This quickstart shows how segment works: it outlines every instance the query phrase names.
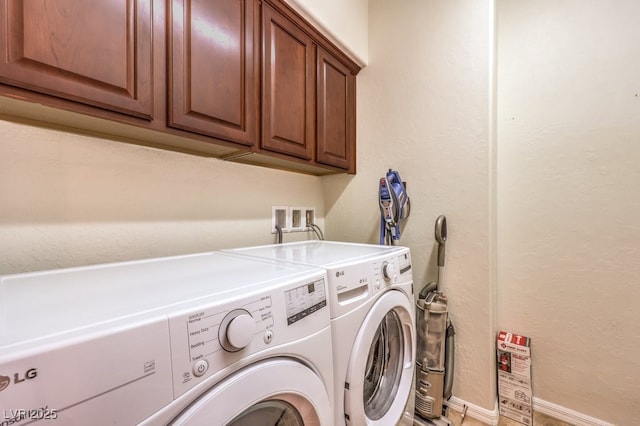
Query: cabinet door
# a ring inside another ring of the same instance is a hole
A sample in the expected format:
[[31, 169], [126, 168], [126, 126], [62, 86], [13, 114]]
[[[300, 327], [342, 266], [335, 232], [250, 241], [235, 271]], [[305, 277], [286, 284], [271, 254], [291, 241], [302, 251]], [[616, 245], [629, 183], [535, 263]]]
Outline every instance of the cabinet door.
[[317, 116], [317, 128], [316, 161], [320, 163], [335, 166], [355, 172], [355, 77], [345, 65], [323, 49], [318, 47]]
[[7, 84], [144, 118], [152, 118], [152, 14], [150, 0], [0, 0], [0, 81]]
[[310, 160], [312, 159], [315, 142], [315, 46], [310, 38], [296, 26], [265, 3], [263, 3], [263, 59], [262, 66], [263, 96], [262, 100], [263, 118], [262, 148], [268, 150]]
[[256, 143], [259, 118], [259, 79], [258, 73], [259, 47], [259, 36], [258, 3], [253, 0], [171, 0], [169, 64], [169, 125], [175, 127], [248, 145]]

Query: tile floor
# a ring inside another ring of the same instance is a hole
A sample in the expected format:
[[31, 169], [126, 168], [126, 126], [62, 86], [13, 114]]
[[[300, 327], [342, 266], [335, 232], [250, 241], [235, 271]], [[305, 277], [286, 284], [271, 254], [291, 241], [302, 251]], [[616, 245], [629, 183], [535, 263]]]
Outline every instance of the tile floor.
[[[459, 412], [449, 409], [448, 419], [452, 421], [452, 426], [478, 426], [487, 426], [486, 424], [473, 418], [467, 416], [461, 424], [461, 415]], [[541, 413], [534, 412], [533, 422], [533, 426], [573, 426], [573, 425], [543, 414]], [[513, 420], [500, 416], [498, 426], [523, 426], [522, 424]]]

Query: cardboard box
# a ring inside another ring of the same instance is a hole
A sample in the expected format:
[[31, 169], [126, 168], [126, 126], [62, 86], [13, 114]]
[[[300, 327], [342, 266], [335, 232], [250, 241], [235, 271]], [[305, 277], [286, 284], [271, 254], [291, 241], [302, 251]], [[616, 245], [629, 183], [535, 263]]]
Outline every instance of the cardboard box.
[[527, 337], [503, 331], [499, 331], [497, 339], [497, 375], [499, 411], [500, 415], [510, 418], [526, 425], [532, 425], [533, 412], [532, 407], [531, 364], [531, 350], [530, 346], [531, 340]]

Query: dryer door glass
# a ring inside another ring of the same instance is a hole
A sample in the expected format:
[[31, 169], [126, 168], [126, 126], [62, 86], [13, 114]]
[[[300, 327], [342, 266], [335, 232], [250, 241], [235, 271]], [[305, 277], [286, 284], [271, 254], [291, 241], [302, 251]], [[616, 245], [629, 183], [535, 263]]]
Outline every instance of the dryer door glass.
[[390, 311], [384, 317], [377, 329], [369, 351], [365, 371], [363, 394], [363, 400], [366, 414], [369, 419], [378, 420], [386, 414], [396, 395], [402, 374], [404, 354], [404, 340], [401, 322], [395, 311]]
[[246, 410], [230, 422], [227, 426], [303, 426], [304, 422], [299, 413], [293, 405], [285, 401], [277, 400], [268, 400], [256, 404]]
[[381, 426], [396, 425], [404, 415], [411, 416], [414, 410], [408, 405], [413, 397], [412, 392], [413, 380], [415, 372], [415, 321], [411, 297], [402, 291], [391, 290], [384, 293], [373, 305], [361, 323], [352, 348], [347, 367], [344, 391], [344, 414], [351, 424]]

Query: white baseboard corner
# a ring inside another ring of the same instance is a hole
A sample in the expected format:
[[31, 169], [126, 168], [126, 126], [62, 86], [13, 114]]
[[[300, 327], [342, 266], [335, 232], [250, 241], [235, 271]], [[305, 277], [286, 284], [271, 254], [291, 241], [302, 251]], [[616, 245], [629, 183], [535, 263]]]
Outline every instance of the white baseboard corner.
[[[576, 426], [616, 426], [612, 424], [604, 421], [550, 402], [534, 397], [533, 400], [533, 407], [534, 411], [538, 412]], [[445, 404], [455, 411], [462, 412], [465, 406], [467, 406], [466, 416], [471, 417], [486, 424], [494, 426], [498, 425], [499, 419], [499, 412], [497, 400], [493, 411], [467, 402], [459, 398], [452, 396]]]
[[533, 409], [538, 412], [577, 426], [615, 426], [612, 424], [604, 421], [567, 408], [552, 403], [535, 397], [533, 399]]
[[497, 399], [493, 411], [467, 402], [454, 396], [453, 396], [444, 404], [456, 411], [462, 412], [465, 406], [467, 407], [466, 416], [471, 417], [486, 424], [494, 426], [498, 425], [499, 417], [499, 412], [497, 403]]

